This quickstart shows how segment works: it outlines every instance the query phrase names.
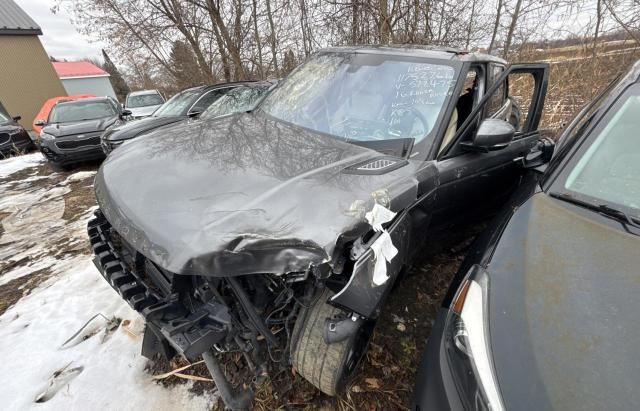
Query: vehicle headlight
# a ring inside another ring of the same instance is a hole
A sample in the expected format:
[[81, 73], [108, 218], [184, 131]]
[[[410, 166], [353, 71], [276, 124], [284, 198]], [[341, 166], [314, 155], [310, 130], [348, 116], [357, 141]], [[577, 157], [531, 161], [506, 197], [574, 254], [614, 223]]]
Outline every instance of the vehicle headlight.
[[481, 410], [504, 411], [504, 406], [499, 389], [491, 355], [488, 326], [488, 294], [489, 278], [486, 272], [479, 266], [474, 266], [459, 289], [448, 314], [445, 331], [446, 349], [449, 364], [454, 374], [458, 390], [468, 410]]
[[49, 140], [47, 141], [53, 140], [56, 138], [52, 135], [48, 134], [44, 132], [41, 132], [40, 134], [40, 138], [43, 140]]

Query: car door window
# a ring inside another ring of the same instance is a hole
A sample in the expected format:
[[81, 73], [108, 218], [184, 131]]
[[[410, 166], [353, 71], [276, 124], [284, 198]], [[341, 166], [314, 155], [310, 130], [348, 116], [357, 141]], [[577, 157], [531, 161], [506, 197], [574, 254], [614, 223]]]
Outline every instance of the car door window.
[[213, 90], [206, 93], [196, 101], [196, 103], [191, 107], [190, 112], [197, 112], [201, 113], [205, 111], [211, 104], [231, 89], [221, 89], [219, 90]]

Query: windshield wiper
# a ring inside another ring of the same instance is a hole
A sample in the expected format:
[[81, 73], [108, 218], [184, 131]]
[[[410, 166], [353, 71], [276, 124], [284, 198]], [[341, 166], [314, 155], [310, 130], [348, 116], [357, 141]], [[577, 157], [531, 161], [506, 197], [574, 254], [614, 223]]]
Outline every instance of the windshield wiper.
[[623, 211], [610, 206], [605, 204], [601, 204], [597, 206], [599, 210], [602, 213], [615, 218], [617, 216], [622, 222], [634, 227], [640, 228], [640, 224], [639, 220], [633, 217], [627, 213]]
[[621, 210], [606, 204], [595, 204], [579, 199], [568, 193], [550, 193], [550, 196], [570, 203], [590, 209], [604, 215], [615, 219], [626, 225], [632, 226], [640, 229], [640, 223], [638, 219]]

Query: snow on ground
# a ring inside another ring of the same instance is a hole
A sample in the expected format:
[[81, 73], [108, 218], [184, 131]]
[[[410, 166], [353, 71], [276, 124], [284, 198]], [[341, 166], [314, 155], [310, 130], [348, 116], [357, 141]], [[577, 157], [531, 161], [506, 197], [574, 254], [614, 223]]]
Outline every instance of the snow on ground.
[[45, 160], [41, 153], [38, 152], [20, 156], [11, 157], [6, 159], [0, 160], [0, 178], [4, 178], [13, 173], [26, 168], [32, 167], [36, 167], [42, 164]]
[[[38, 159], [39, 153], [0, 161], [0, 296], [15, 298], [18, 302], [0, 315], [0, 351], [3, 355], [0, 367], [0, 410], [53, 409], [79, 410], [112, 409], [122, 410], [137, 409], [167, 410], [172, 409], [210, 409], [213, 399], [212, 395], [196, 396], [189, 391], [189, 383], [169, 388], [156, 384], [145, 370], [146, 361], [140, 354], [142, 339], [143, 319], [125, 303], [100, 275], [91, 262], [86, 235], [86, 223], [91, 215], [91, 201], [79, 201], [91, 194], [90, 188], [96, 171], [82, 171], [71, 174], [54, 171]], [[34, 278], [39, 286], [26, 296], [21, 296]], [[63, 344], [97, 314], [84, 330], [69, 343]]]
[[[3, 355], [0, 379], [0, 407], [4, 410], [23, 410], [32, 409], [45, 410], [148, 409], [159, 410], [194, 409], [204, 410], [210, 408], [211, 398], [191, 395], [188, 391], [189, 385], [182, 385], [169, 389], [152, 382], [151, 376], [144, 371], [146, 361], [140, 354], [143, 323], [139, 314], [129, 308], [101, 277], [89, 259], [83, 256], [76, 259], [71, 269], [59, 278], [51, 280], [20, 301], [0, 317], [0, 351]], [[83, 333], [62, 348], [63, 343], [85, 324], [91, 317], [99, 313], [110, 319], [114, 317], [131, 321], [127, 332], [122, 325], [108, 332], [107, 321], [100, 317], [93, 320]], [[47, 401], [39, 403], [34, 402], [39, 396]], [[91, 335], [86, 339], [82, 339], [87, 333]]]

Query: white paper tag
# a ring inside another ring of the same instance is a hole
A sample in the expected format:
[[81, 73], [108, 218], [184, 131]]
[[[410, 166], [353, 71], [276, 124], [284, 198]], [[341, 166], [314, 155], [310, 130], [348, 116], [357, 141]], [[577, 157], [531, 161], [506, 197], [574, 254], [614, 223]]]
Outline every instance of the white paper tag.
[[395, 217], [396, 213], [395, 213], [381, 205], [375, 203], [372, 210], [364, 215], [366, 219], [373, 228], [377, 232], [383, 231], [382, 224], [386, 223], [390, 221]]
[[371, 245], [371, 249], [373, 250], [375, 258], [375, 263], [373, 277], [373, 283], [378, 286], [383, 284], [388, 280], [387, 269], [387, 262], [389, 262], [397, 255], [398, 251], [396, 247], [393, 244], [389, 233], [385, 230], [375, 242]]

